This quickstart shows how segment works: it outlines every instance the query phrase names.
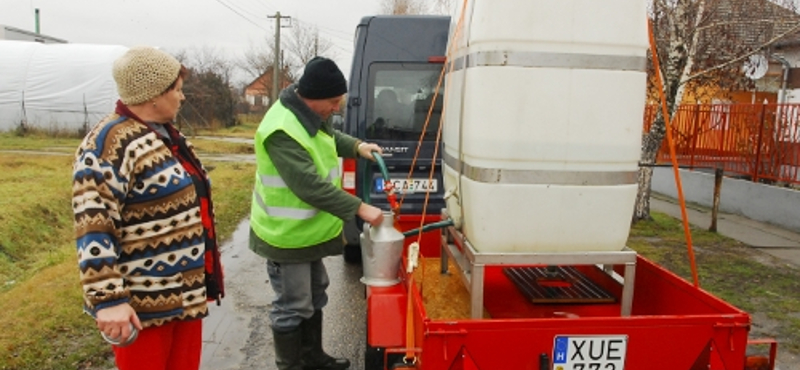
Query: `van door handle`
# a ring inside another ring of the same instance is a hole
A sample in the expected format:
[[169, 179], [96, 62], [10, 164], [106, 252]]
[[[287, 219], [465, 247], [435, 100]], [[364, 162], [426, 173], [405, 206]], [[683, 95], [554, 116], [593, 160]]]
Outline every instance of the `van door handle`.
[[353, 106], [360, 106], [361, 102], [361, 99], [358, 97], [352, 97], [350, 100], [350, 105]]

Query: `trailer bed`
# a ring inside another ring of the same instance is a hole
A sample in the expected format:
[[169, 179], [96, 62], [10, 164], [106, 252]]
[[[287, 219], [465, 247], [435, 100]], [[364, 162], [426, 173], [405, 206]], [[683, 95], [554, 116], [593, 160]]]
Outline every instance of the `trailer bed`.
[[[423, 277], [421, 284], [409, 284], [410, 278], [401, 270], [402, 283], [389, 287], [366, 287], [367, 305], [367, 336], [366, 369], [381, 369], [403, 357], [407, 350], [406, 319], [413, 318], [413, 347], [418, 369], [438, 370], [455, 369], [473, 369], [642, 370], [743, 370], [750, 322], [748, 314], [690, 284], [681, 278], [641, 256], [636, 256], [631, 313], [628, 317], [621, 314], [622, 284], [612, 279], [598, 266], [585, 265], [573, 267], [613, 296], [613, 302], [595, 303], [535, 303], [514, 282], [506, 270], [509, 266], [485, 266], [483, 293], [483, 317], [471, 318], [462, 307], [453, 307], [457, 315], [442, 316], [426, 294], [435, 280]], [[422, 247], [427, 253], [420, 265], [437, 265], [435, 247]], [[422, 242], [442, 241], [441, 232], [433, 231], [425, 234]], [[452, 305], [463, 304], [464, 297], [462, 292], [453, 295]], [[615, 266], [614, 271], [624, 278], [625, 266]], [[448, 304], [448, 299], [439, 291], [438, 304]], [[424, 273], [426, 277], [439, 272], [428, 267]], [[419, 225], [401, 224], [406, 231]], [[409, 293], [414, 309], [408, 314]]]

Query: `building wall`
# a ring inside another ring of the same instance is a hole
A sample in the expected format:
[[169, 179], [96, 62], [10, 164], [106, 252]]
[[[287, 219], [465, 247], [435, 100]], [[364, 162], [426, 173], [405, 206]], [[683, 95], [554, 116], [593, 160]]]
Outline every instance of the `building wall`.
[[38, 42], [47, 44], [60, 43], [68, 43], [68, 41], [45, 35], [8, 26], [0, 25], [0, 40], [25, 41]]
[[[800, 191], [743, 180], [724, 177], [720, 192], [720, 211], [728, 213], [737, 214], [751, 219], [769, 223], [800, 233]], [[713, 205], [714, 174], [709, 172], [685, 170], [680, 170], [681, 184], [686, 201], [709, 207]], [[652, 184], [652, 191], [677, 198], [677, 192], [672, 167], [660, 167], [654, 169]]]

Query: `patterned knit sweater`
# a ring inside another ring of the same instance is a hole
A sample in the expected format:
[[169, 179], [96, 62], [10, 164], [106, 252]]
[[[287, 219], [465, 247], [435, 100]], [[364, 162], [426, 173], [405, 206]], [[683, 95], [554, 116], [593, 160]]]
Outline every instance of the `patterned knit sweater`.
[[[207, 313], [205, 258], [207, 233], [202, 222], [201, 203], [190, 175], [163, 139], [146, 125], [131, 119], [112, 114], [97, 125], [86, 137], [77, 151], [73, 179], [73, 202], [78, 259], [86, 312], [95, 317], [97, 310], [127, 302], [133, 307], [145, 327], [159, 325], [172, 320], [189, 320], [205, 317]], [[199, 164], [194, 152], [190, 149], [194, 161]]]

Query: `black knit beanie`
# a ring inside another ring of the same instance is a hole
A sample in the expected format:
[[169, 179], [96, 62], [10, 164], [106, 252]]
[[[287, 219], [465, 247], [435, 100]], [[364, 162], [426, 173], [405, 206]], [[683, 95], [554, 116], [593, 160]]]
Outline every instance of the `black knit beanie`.
[[303, 74], [299, 80], [297, 90], [298, 94], [303, 97], [309, 99], [326, 99], [341, 96], [347, 92], [347, 86], [346, 81], [342, 73], [335, 63], [330, 59], [317, 56], [310, 60], [306, 65]]

